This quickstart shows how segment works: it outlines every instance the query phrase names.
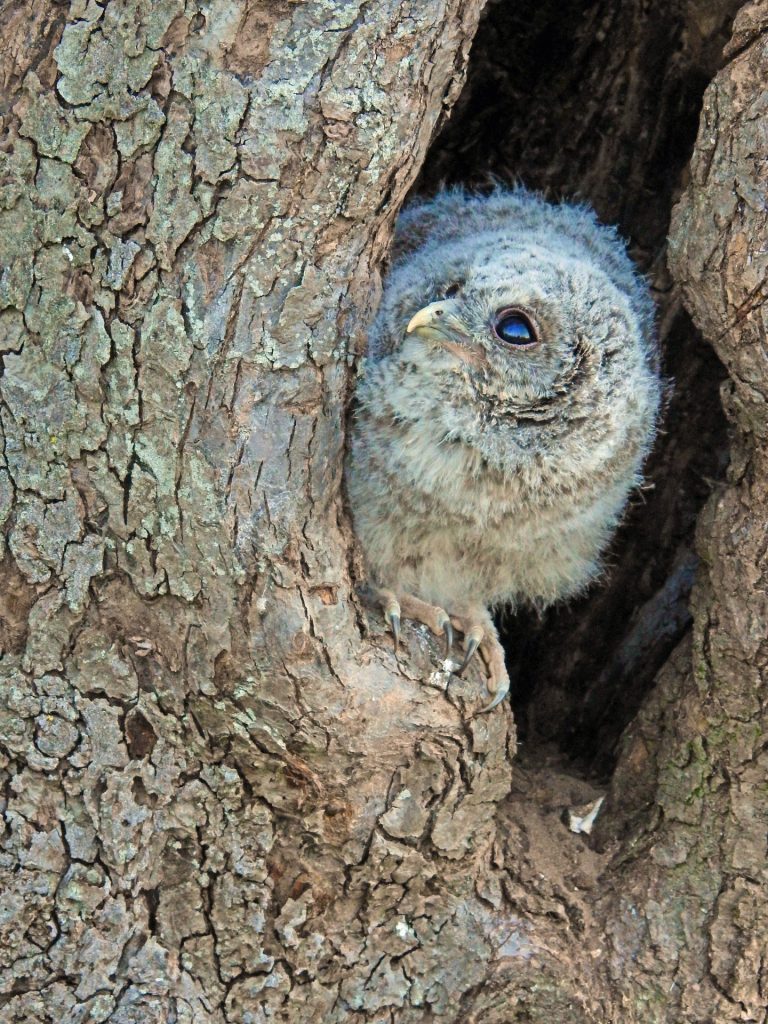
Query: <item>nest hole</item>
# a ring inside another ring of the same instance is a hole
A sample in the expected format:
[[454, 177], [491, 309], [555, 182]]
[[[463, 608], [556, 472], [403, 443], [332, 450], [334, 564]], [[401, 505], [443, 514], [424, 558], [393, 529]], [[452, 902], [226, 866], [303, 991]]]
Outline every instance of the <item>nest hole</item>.
[[606, 778], [614, 766], [618, 741], [669, 655], [690, 628], [689, 595], [696, 573], [695, 523], [715, 481], [723, 478], [728, 456], [726, 425], [718, 394], [726, 372], [685, 313], [666, 266], [666, 239], [672, 207], [683, 185], [696, 134], [704, 89], [716, 72], [738, 3], [733, 0], [599, 2], [540, 0], [512, 4], [507, 0], [490, 0], [472, 48], [466, 84], [450, 118], [435, 139], [413, 192], [424, 195], [456, 182], [485, 190], [495, 181], [524, 184], [555, 200], [569, 197], [590, 202], [603, 222], [617, 224], [657, 300], [663, 374], [673, 382], [644, 487], [633, 495], [624, 522], [606, 556], [604, 578], [581, 599], [538, 615], [529, 610], [501, 617], [499, 624], [513, 684], [513, 699], [523, 754], [554, 750], [575, 771], [594, 779]]

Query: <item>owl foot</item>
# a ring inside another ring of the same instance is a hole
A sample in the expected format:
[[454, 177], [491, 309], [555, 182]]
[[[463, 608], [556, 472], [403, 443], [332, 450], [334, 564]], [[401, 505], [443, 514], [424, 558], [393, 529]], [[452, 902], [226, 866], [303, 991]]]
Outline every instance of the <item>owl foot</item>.
[[408, 594], [399, 594], [387, 589], [378, 589], [376, 595], [384, 611], [384, 616], [393, 633], [396, 649], [399, 643], [401, 618], [405, 617], [425, 624], [435, 636], [445, 636], [444, 658], [448, 658], [454, 642], [454, 627], [465, 635], [465, 651], [462, 663], [455, 671], [459, 675], [463, 672], [476, 652], [479, 652], [488, 673], [487, 688], [493, 699], [476, 714], [489, 712], [501, 702], [509, 691], [510, 683], [505, 664], [504, 653], [489, 614], [484, 608], [469, 614], [449, 616], [443, 608], [432, 605]]
[[479, 613], [463, 616], [454, 616], [454, 621], [465, 636], [465, 653], [463, 661], [456, 673], [460, 675], [478, 650], [488, 673], [487, 686], [489, 693], [493, 695], [493, 699], [475, 714], [481, 714], [490, 711], [499, 705], [509, 691], [510, 681], [506, 668], [504, 652], [489, 614], [483, 608]]
[[504, 651], [494, 631], [493, 635], [484, 639], [480, 646], [480, 651], [488, 671], [488, 678], [487, 685], [489, 693], [493, 694], [492, 700], [476, 713], [480, 714], [489, 712], [499, 705], [510, 690], [510, 680], [506, 668]]
[[392, 629], [396, 648], [399, 642], [399, 635], [401, 616], [424, 623], [436, 636], [445, 636], [444, 657], [448, 657], [454, 641], [453, 627], [449, 616], [442, 608], [431, 605], [411, 595], [396, 596], [392, 590], [380, 589], [377, 596], [382, 605], [385, 619]]

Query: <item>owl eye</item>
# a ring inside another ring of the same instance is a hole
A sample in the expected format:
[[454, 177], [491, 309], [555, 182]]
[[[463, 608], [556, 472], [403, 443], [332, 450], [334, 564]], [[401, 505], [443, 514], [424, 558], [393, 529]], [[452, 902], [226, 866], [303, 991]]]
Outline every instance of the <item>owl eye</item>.
[[537, 345], [539, 340], [535, 327], [529, 317], [519, 310], [513, 309], [501, 310], [497, 315], [493, 325], [493, 330], [496, 337], [510, 346], [518, 349], [531, 348]]

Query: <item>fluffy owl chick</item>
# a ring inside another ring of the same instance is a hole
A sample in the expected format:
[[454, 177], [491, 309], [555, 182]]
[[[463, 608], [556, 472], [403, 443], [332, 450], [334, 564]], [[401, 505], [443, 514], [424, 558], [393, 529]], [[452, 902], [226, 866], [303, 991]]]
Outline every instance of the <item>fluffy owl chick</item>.
[[478, 647], [488, 670], [489, 710], [501, 702], [510, 684], [489, 609], [529, 602], [541, 608], [583, 590], [599, 571], [600, 557], [619, 520], [652, 441], [661, 393], [651, 299], [615, 231], [598, 224], [593, 213], [581, 206], [549, 204], [521, 188], [480, 197], [457, 189], [411, 207], [399, 219], [391, 268], [357, 389], [346, 475], [355, 529], [396, 642], [402, 615], [422, 621], [451, 645], [454, 627], [465, 634], [465, 665]]

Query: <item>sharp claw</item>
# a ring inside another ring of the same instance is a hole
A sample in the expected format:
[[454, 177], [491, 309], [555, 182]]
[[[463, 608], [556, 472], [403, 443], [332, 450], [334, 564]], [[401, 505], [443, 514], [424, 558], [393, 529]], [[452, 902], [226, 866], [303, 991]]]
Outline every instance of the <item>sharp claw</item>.
[[445, 637], [444, 654], [444, 658], [447, 659], [451, 651], [453, 645], [454, 639], [453, 627], [449, 619], [446, 618], [441, 624]]
[[400, 615], [395, 612], [388, 612], [386, 618], [392, 630], [394, 638], [394, 645], [397, 650], [400, 638]]
[[457, 675], [461, 675], [469, 663], [472, 657], [479, 647], [480, 641], [474, 637], [469, 637], [467, 640], [467, 644], [465, 654], [462, 663], [456, 672]]
[[394, 643], [396, 653], [399, 645], [400, 636], [401, 608], [394, 593], [389, 591], [382, 591], [384, 618], [391, 629], [394, 637]]
[[509, 686], [507, 685], [499, 688], [490, 703], [477, 711], [475, 715], [483, 714], [491, 711], [501, 703], [509, 691]]

